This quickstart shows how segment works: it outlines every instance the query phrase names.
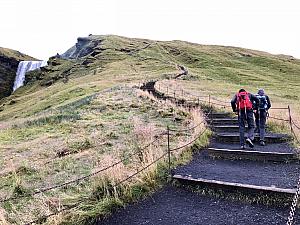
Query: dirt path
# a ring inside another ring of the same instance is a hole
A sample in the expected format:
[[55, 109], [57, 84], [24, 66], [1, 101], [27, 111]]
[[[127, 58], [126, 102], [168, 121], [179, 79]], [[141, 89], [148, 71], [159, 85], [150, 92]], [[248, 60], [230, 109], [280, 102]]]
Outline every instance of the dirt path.
[[[185, 188], [187, 186], [175, 187], [169, 185], [145, 200], [120, 210], [105, 220], [97, 222], [98, 225], [105, 224], [110, 225], [114, 224], [135, 225], [145, 224], [172, 225], [194, 224], [217, 225], [231, 225], [285, 224], [289, 213], [289, 206], [284, 207], [280, 201], [275, 198], [276, 206], [268, 206], [261, 204], [252, 204], [241, 201], [236, 201], [197, 194]], [[264, 152], [264, 157], [271, 156], [265, 160], [248, 159], [244, 156], [245, 152], [234, 159], [218, 157], [214, 157], [205, 150], [195, 154], [192, 161], [187, 165], [173, 169], [174, 177], [185, 185], [189, 185], [193, 182], [192, 186], [203, 187], [198, 183], [204, 180], [209, 180], [221, 183], [217, 185], [217, 191], [222, 191], [229, 196], [236, 187], [228, 185], [223, 187], [222, 182], [228, 182], [243, 186], [250, 185], [244, 194], [242, 187], [237, 190], [247, 198], [260, 198], [263, 189], [266, 196], [271, 189], [269, 197], [275, 192], [279, 198], [285, 198], [287, 193], [291, 197], [296, 190], [298, 176], [300, 172], [299, 160], [287, 161], [285, 159], [281, 161], [272, 161], [272, 155], [276, 155], [276, 159], [285, 153], [295, 155], [296, 150], [291, 147], [287, 142], [288, 138], [284, 135], [278, 134], [268, 134], [266, 140], [267, 145], [263, 147], [256, 144], [256, 148], [247, 150]], [[214, 119], [224, 118], [226, 123], [220, 132], [213, 125], [212, 129], [215, 131], [211, 141], [210, 148], [215, 148], [231, 150], [239, 149], [239, 144], [237, 143], [238, 133], [238, 127], [231, 127], [237, 124], [236, 119], [232, 119], [232, 115], [224, 113], [222, 116], [218, 113], [215, 117], [211, 117], [212, 124]], [[297, 212], [295, 219], [295, 224], [300, 224], [299, 213]], [[192, 178], [192, 182], [181, 182], [185, 179], [184, 177]], [[209, 186], [213, 192], [216, 188], [211, 185]], [[153, 90], [154, 86], [152, 82], [149, 90]], [[251, 185], [255, 185], [255, 189], [248, 191], [253, 187]], [[155, 97], [161, 97], [157, 93]], [[216, 122], [220, 125], [220, 121]], [[249, 154], [257, 154], [250, 152]], [[231, 189], [228, 193], [228, 188]], [[212, 152], [215, 150], [208, 150]]]
[[272, 162], [267, 162], [243, 160], [232, 160], [220, 159], [216, 160], [210, 157], [205, 150], [194, 156], [194, 157], [191, 163], [175, 170], [176, 174], [193, 177], [194, 178], [200, 178], [209, 179], [227, 182], [233, 182], [253, 185], [273, 187], [284, 188], [296, 188], [298, 177], [300, 170], [299, 163]]
[[260, 225], [269, 225], [273, 224], [280, 225], [285, 224], [288, 213], [288, 208], [270, 207], [262, 205], [253, 205], [241, 202], [214, 198], [200, 195], [184, 189], [171, 186], [167, 186], [152, 196], [139, 203], [130, 206], [115, 213], [110, 217], [95, 224], [100, 225], [178, 225]]

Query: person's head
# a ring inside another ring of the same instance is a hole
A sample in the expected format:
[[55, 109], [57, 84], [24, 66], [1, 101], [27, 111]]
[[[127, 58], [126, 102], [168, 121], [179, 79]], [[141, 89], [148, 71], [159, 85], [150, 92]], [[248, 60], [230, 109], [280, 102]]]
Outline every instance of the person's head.
[[240, 88], [239, 93], [244, 92], [245, 92], [245, 89], [241, 89]]
[[259, 89], [258, 92], [259, 95], [262, 96], [265, 94], [264, 89]]

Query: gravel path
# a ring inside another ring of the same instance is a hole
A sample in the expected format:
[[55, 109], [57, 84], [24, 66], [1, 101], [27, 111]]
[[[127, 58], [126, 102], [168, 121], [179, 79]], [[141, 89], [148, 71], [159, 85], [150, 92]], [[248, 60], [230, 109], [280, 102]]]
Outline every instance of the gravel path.
[[[140, 225], [144, 224], [149, 225], [238, 225], [281, 225], [285, 224], [289, 213], [289, 207], [284, 208], [254, 204], [200, 195], [182, 187], [175, 187], [168, 185], [151, 196], [140, 202], [119, 210], [110, 217], [96, 223], [99, 225]], [[299, 162], [286, 163], [282, 162], [266, 162], [246, 160], [236, 160], [214, 159], [208, 156], [207, 151], [204, 150], [194, 155], [193, 160], [187, 165], [179, 167], [173, 170], [174, 174], [192, 177], [247, 184], [283, 188], [295, 188], [300, 170]], [[217, 141], [216, 135], [211, 142], [210, 147], [228, 149], [239, 149], [239, 145], [235, 143], [239, 133], [225, 132], [220, 133], [224, 138], [222, 139], [231, 143], [223, 143]], [[268, 144], [266, 147], [256, 146], [253, 150], [269, 152], [294, 152], [296, 151], [285, 142], [281, 143]], [[276, 142], [282, 142], [281, 138], [287, 136], [278, 134], [267, 134], [269, 139]], [[295, 224], [300, 224], [299, 213], [297, 212], [296, 220]]]
[[203, 196], [184, 189], [170, 186], [169, 185], [152, 196], [137, 204], [132, 205], [115, 213], [110, 217], [95, 224], [100, 225], [183, 225], [282, 225], [286, 223], [289, 209], [287, 208], [269, 207], [262, 205], [254, 205], [240, 202], [236, 202], [229, 200], [218, 199], [206, 196]]

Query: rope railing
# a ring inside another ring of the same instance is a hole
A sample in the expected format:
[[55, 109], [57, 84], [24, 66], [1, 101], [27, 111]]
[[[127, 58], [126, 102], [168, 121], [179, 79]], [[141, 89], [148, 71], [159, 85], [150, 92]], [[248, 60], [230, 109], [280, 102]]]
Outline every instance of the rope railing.
[[[145, 170], [162, 159], [168, 154], [166, 153], [163, 154], [155, 160], [151, 162], [151, 163], [137, 171], [124, 179], [111, 186], [110, 188], [113, 189], [117, 187], [127, 181], [131, 179]], [[41, 220], [45, 220], [53, 216], [57, 215], [62, 212], [72, 209], [80, 205], [78, 204], [76, 204], [70, 207], [67, 207], [63, 209], [58, 211], [44, 216], [39, 218], [39, 219], [26, 223], [25, 225], [29, 225], [40, 222]]]
[[[213, 97], [209, 95], [205, 96], [201, 96], [184, 91], [182, 89], [180, 90], [173, 89], [167, 86], [168, 93], [169, 91], [170, 93], [168, 94], [174, 94], [174, 98], [176, 98], [175, 94], [177, 91], [183, 95], [190, 95], [198, 98], [196, 101], [204, 103], [208, 103], [211, 107], [213, 105], [220, 106], [226, 108], [230, 108], [232, 107], [228, 105], [220, 104], [223, 103], [227, 103], [228, 102], [218, 99], [220, 98]], [[289, 105], [288, 107], [274, 107], [269, 110], [287, 110], [289, 114], [289, 119], [280, 118], [275, 116], [270, 116], [269, 114], [268, 118], [273, 119], [278, 121], [289, 122], [291, 129], [291, 133], [293, 133], [293, 135], [296, 141], [300, 144], [300, 141], [295, 133], [293, 129], [293, 126], [300, 130], [300, 126], [296, 124], [291, 115], [290, 109]], [[182, 130], [182, 132], [188, 131], [192, 129], [196, 128], [202, 124], [200, 123], [194, 127]], [[210, 100], [204, 100], [199, 98], [205, 98]], [[221, 102], [219, 103], [213, 102], [213, 100]], [[178, 132], [180, 132], [180, 130], [175, 130]], [[171, 128], [170, 131], [173, 131]], [[156, 91], [155, 89], [154, 87], [154, 91]], [[193, 101], [195, 101], [194, 100], [190, 100]]]
[[[296, 124], [291, 114], [291, 110], [290, 106], [287, 107], [275, 107], [270, 109], [273, 110], [287, 110], [289, 115], [289, 119], [280, 118], [273, 116], [269, 116], [268, 114], [268, 118], [289, 123], [291, 131], [292, 135], [293, 134], [294, 138], [300, 146], [300, 141], [297, 136], [295, 132], [293, 127], [298, 128], [296, 129], [300, 130], [300, 125]], [[296, 208], [295, 206], [298, 200], [300, 191], [300, 175], [299, 177], [299, 181], [297, 187], [297, 191], [294, 197], [294, 200], [290, 211], [290, 215], [288, 218], [287, 225], [291, 225], [293, 221], [293, 218]], [[189, 145], [198, 139], [200, 137], [197, 137], [191, 141], [181, 146], [171, 149], [170, 148], [169, 139], [170, 131], [168, 127], [168, 146], [169, 168], [169, 173], [171, 173], [170, 164], [171, 152], [181, 149], [188, 146]], [[209, 94], [208, 99], [209, 106], [216, 105], [226, 108], [226, 107], [231, 108], [231, 106], [220, 104], [221, 103], [212, 102], [212, 100], [215, 100], [222, 103], [226, 102], [215, 97], [211, 97]], [[169, 94], [169, 91], [174, 94], [174, 100], [176, 97], [176, 90], [172, 90], [171, 88], [167, 87], [167, 94]], [[190, 93], [185, 92], [181, 89], [182, 99], [184, 94], [187, 95]], [[196, 95], [198, 101], [198, 106], [200, 101], [200, 97]], [[206, 131], [207, 127], [204, 131], [200, 133], [200, 136]], [[201, 101], [207, 103], [207, 101], [201, 99]], [[186, 129], [182, 131], [187, 131], [191, 129]]]
[[291, 121], [294, 126], [299, 130], [300, 130], [300, 126], [296, 124], [294, 120], [292, 119]]
[[[185, 129], [170, 129], [155, 136], [155, 140], [149, 143], [137, 151], [106, 167], [101, 169], [82, 177], [60, 184], [45, 188], [34, 192], [27, 195], [18, 196], [0, 200], [0, 204], [1, 203], [26, 197], [29, 197], [52, 190], [70, 185], [71, 184], [79, 183], [83, 180], [88, 179], [121, 163], [133, 156], [143, 151], [158, 141], [161, 136], [167, 135], [168, 139], [168, 151], [164, 153], [159, 157], [147, 165], [138, 170], [134, 173], [122, 180], [118, 182], [110, 188], [115, 188], [139, 174], [168, 155], [169, 172], [171, 175], [171, 153], [187, 147], [195, 142], [203, 135], [204, 135], [208, 128], [207, 126], [195, 136], [195, 138], [180, 146], [170, 149], [170, 136], [172, 135], [169, 131], [181, 133], [190, 131], [194, 130], [206, 122], [207, 117], [212, 113], [212, 107], [209, 112], [206, 114], [204, 119], [193, 127]], [[207, 96], [200, 96], [196, 95], [180, 90], [182, 95], [191, 95], [199, 99], [193, 99], [192, 102], [202, 102], [207, 103], [211, 106], [214, 105], [231, 108], [231, 106], [222, 104], [223, 103], [228, 103], [215, 97]], [[290, 122], [292, 132], [296, 140], [300, 143], [293, 129], [293, 126], [300, 130], [300, 128], [294, 121], [291, 116], [290, 111], [290, 107], [286, 108], [272, 108], [274, 109], [289, 110], [289, 120], [275, 117], [268, 117], [270, 118], [287, 122]], [[60, 213], [64, 211], [72, 209], [78, 206], [79, 204], [68, 207], [64, 208], [58, 211], [44, 216], [36, 220], [35, 220], [25, 224], [28, 225], [47, 219]], [[175, 100], [181, 100], [176, 97], [176, 90], [168, 87], [168, 94], [173, 92]], [[154, 88], [148, 90], [154, 91], [158, 91]], [[206, 98], [209, 100], [204, 100], [199, 98]], [[213, 100], [220, 102], [220, 103], [213, 102]]]
[[[176, 151], [180, 149], [182, 149], [186, 147], [194, 142], [202, 136], [208, 128], [207, 127], [199, 134], [198, 134], [196, 138], [186, 144], [179, 147], [178, 148], [170, 149], [155, 160], [146, 166], [145, 166], [137, 171], [126, 178], [120, 181], [111, 187], [112, 189], [117, 187], [127, 181], [131, 179], [145, 170], [162, 159], [168, 154], [171, 152]], [[51, 217], [63, 212], [74, 208], [78, 206], [80, 204], [77, 204], [70, 207], [67, 207], [58, 211], [44, 216], [39, 218], [39, 219], [26, 223], [25, 225], [29, 225], [40, 222], [41, 220], [45, 220]]]
[[226, 104], [230, 103], [219, 98], [213, 97], [210, 98], [213, 100], [214, 100], [224, 103], [228, 103]]
[[[174, 149], [170, 149], [169, 140], [171, 135], [174, 135], [170, 133], [168, 128], [167, 132], [163, 132], [155, 136], [155, 140], [151, 142], [138, 151], [139, 154], [139, 152], [144, 150], [159, 140], [159, 136], [160, 137], [167, 134], [168, 136], [168, 151], [163, 154], [158, 158], [151, 163], [144, 167], [139, 170], [128, 177], [119, 182], [113, 186], [111, 187], [114, 188], [131, 179], [135, 176], [137, 175], [148, 168], [152, 165], [157, 162], [163, 158], [168, 154], [169, 156], [169, 168], [171, 163], [170, 158], [171, 151], [172, 152], [181, 149], [182, 149], [190, 145], [203, 135], [208, 128], [206, 126], [205, 129], [197, 135], [197, 137], [185, 144]], [[117, 165], [128, 159], [130, 157], [138, 153], [134, 153], [105, 168], [99, 170], [95, 172], [85, 176], [66, 182], [65, 183], [42, 189], [28, 195], [20, 196], [18, 197], [20, 198], [14, 197], [2, 200], [0, 202], [4, 202], [21, 198], [33, 196], [37, 194], [41, 193], [62, 187], [72, 184], [80, 182], [82, 180], [84, 180], [96, 175]], [[74, 205], [76, 206], [67, 207], [63, 209], [53, 213], [49, 214], [38, 219], [25, 224], [28, 225], [33, 224], [38, 222], [42, 220], [45, 220], [62, 212], [76, 207], [79, 205]], [[205, 122], [205, 118], [202, 121], [193, 127], [188, 129], [176, 130], [175, 129], [172, 131], [181, 132], [190, 131], [195, 129]], [[209, 113], [204, 116], [206, 117], [211, 113], [212, 109], [211, 109]]]
[[290, 122], [289, 120], [291, 128], [291, 133], [293, 134], [294, 138], [299, 145], [300, 145], [300, 141], [295, 132], [293, 128], [293, 126], [298, 130], [300, 130], [300, 128], [295, 122], [291, 116], [290, 117]]
[[149, 143], [145, 146], [137, 151], [128, 155], [120, 160], [106, 167], [89, 174], [85, 176], [80, 177], [61, 184], [55, 185], [45, 188], [38, 190], [32, 193], [29, 193], [24, 195], [12, 197], [0, 200], [0, 203], [2, 203], [10, 201], [28, 197], [31, 197], [35, 195], [47, 192], [51, 190], [52, 190], [64, 187], [72, 184], [81, 182], [83, 180], [89, 179], [89, 178], [94, 176], [107, 170], [114, 167], [127, 160], [133, 156], [139, 154], [140, 152], [145, 150], [159, 140], [159, 137], [163, 136], [161, 135], [166, 135], [166, 132], [162, 132], [161, 134], [157, 135], [153, 141]]
[[[226, 103], [228, 103], [227, 102], [214, 97], [212, 97], [209, 95], [198, 95], [187, 92], [182, 89], [174, 89], [168, 86], [166, 87], [167, 93], [168, 94], [173, 94], [175, 99], [175, 97], [177, 92], [181, 93], [182, 97], [188, 95], [198, 98], [199, 99], [195, 99], [196, 101], [210, 104], [220, 106], [224, 108], [231, 108], [231, 106], [223, 104], [222, 103]], [[212, 101], [213, 100], [217, 101], [221, 102], [221, 103], [217, 103]], [[152, 91], [156, 90], [154, 87]], [[158, 91], [161, 91], [159, 87]], [[202, 99], [204, 98], [205, 100]]]
[[293, 133], [294, 139], [298, 142], [296, 143], [300, 144], [300, 141], [297, 136], [294, 130], [292, 129], [291, 128], [292, 135]]
[[212, 107], [209, 112], [206, 114], [204, 114], [204, 119], [203, 119], [197, 124], [190, 128], [184, 129], [175, 129], [169, 128], [169, 131], [177, 132], [178, 133], [182, 133], [187, 132], [193, 130], [197, 128], [203, 124], [205, 123], [209, 116], [210, 114], [211, 116], [212, 111]]
[[275, 110], [288, 110], [288, 107], [273, 107], [270, 109]]
[[198, 95], [188, 92], [185, 91], [184, 93], [187, 95], [188, 95], [201, 98], [206, 98], [209, 96], [205, 95]]
[[[168, 152], [163, 153], [162, 155], [152, 162], [146, 166], [140, 169], [136, 172], [112, 186], [111, 188], [115, 188], [122, 184], [123, 183], [131, 179], [145, 170], [165, 157], [166, 155], [171, 153], [172, 152], [177, 151], [180, 149], [182, 149], [192, 144], [204, 134], [208, 128], [206, 126], [205, 129], [197, 135], [197, 137], [185, 144], [176, 148], [172, 149], [171, 150], [168, 146]], [[28, 225], [30, 225], [42, 221], [40, 220], [45, 220], [51, 217], [63, 212], [74, 208], [78, 206], [80, 204], [77, 204], [70, 207], [67, 207], [58, 211], [44, 216], [36, 220], [35, 220], [25, 224]], [[144, 148], [148, 147], [155, 142], [151, 142], [146, 146]], [[166, 134], [164, 133], [166, 132], [162, 133], [160, 134], [162, 135]], [[202, 124], [205, 120], [204, 120], [200, 123]], [[167, 134], [170, 135], [170, 133]]]
[[[227, 108], [231, 108], [230, 103], [222, 99], [208, 95], [199, 95], [188, 92], [182, 89], [174, 89], [168, 86], [167, 85], [165, 89], [168, 90], [168, 94], [181, 93], [181, 95], [189, 95], [198, 98], [203, 98], [206, 100], [200, 99], [199, 100], [200, 102], [211, 103], [209, 104], [220, 106]], [[269, 110], [288, 110], [288, 107], [273, 107]], [[284, 120], [282, 119], [273, 117], [269, 117], [271, 118], [280, 120]], [[162, 90], [161, 89], [159, 84], [159, 86], [158, 91]], [[218, 102], [213, 102], [213, 101], [217, 101]], [[226, 104], [221, 104], [224, 103]], [[195, 100], [197, 100], [196, 98]], [[287, 119], [286, 121], [288, 121]], [[208, 99], [210, 100], [207, 100]]]
[[[174, 94], [174, 98], [176, 98], [176, 92], [178, 92], [182, 94], [182, 96], [185, 95], [190, 95], [196, 97], [198, 97], [198, 99], [195, 99], [195, 101], [206, 103], [209, 103], [210, 106], [214, 105], [219, 106], [226, 108], [231, 108], [231, 106], [229, 105], [220, 104], [223, 103], [227, 103], [227, 102], [218, 98], [210, 96], [211, 95], [203, 96], [202, 94], [202, 96], [194, 94], [187, 92], [182, 89], [178, 90], [179, 89], [172, 89], [171, 87], [167, 86], [166, 88], [170, 93], [167, 94]], [[294, 126], [298, 129], [300, 130], [300, 126], [296, 124], [291, 115], [290, 108], [290, 106], [286, 107], [273, 107], [269, 109], [272, 110], [287, 110], [289, 114], [289, 119], [280, 118], [275, 116], [270, 116], [269, 114], [268, 118], [276, 120], [285, 122], [289, 122], [292, 130], [292, 126]], [[210, 100], [204, 100], [199, 98], [208, 98]], [[213, 100], [221, 102], [219, 103], [213, 102]], [[156, 91], [156, 89], [154, 87], [152, 91]], [[190, 129], [186, 129], [182, 131], [187, 131]], [[190, 100], [190, 101], [194, 102], [194, 100]], [[188, 100], [184, 100], [187, 101], [189, 101]]]
[[268, 118], [280, 121], [289, 122], [289, 121], [290, 120], [281, 118], [270, 116], [268, 116]]
[[169, 130], [175, 132], [179, 132], [180, 133], [190, 131], [195, 129], [202, 125], [205, 121], [205, 119], [203, 119], [203, 120], [194, 126], [190, 128], [184, 129], [174, 129], [170, 128]]
[[197, 137], [193, 139], [187, 143], [183, 145], [169, 150], [171, 152], [177, 151], [186, 147], [190, 145], [200, 138], [206, 131], [208, 129], [206, 126], [205, 129], [196, 136]]
[[[270, 109], [275, 110], [287, 110], [289, 115], [289, 119], [280, 118], [273, 116], [269, 116], [268, 114], [268, 118], [289, 123], [292, 135], [294, 136], [294, 140], [300, 145], [300, 141], [296, 134], [294, 130], [294, 127], [299, 130], [300, 130], [300, 126], [296, 123], [292, 117], [291, 113], [291, 109], [289, 105], [288, 107], [275, 107]], [[300, 187], [300, 177], [299, 175], [299, 180], [297, 186], [297, 190], [295, 196], [294, 196], [292, 204], [287, 221], [287, 225], [291, 225], [293, 222], [297, 203], [299, 199]], [[179, 150], [188, 146], [195, 141], [206, 131], [207, 127], [204, 131], [199, 134], [201, 135], [197, 137], [191, 141], [181, 146], [171, 149], [170, 150], [169, 143], [168, 144], [169, 157], [169, 161], [170, 163], [170, 158], [171, 152]], [[225, 101], [209, 96], [209, 105], [216, 105], [223, 106], [224, 108], [228, 107], [229, 108], [231, 106], [224, 106], [223, 104], [212, 102], [212, 100], [215, 100], [222, 103], [225, 103]], [[193, 126], [193, 128], [182, 130], [185, 131], [189, 131], [189, 130], [194, 128]], [[182, 90], [182, 98], [184, 94]], [[174, 93], [174, 99], [175, 97], [175, 91]], [[200, 101], [198, 96], [198, 102]], [[169, 128], [168, 130], [168, 134], [169, 136]], [[170, 166], [169, 165], [169, 170], [172, 171], [170, 170]], [[168, 141], [169, 141], [169, 137], [168, 136]], [[204, 101], [206, 100], [201, 100]]]

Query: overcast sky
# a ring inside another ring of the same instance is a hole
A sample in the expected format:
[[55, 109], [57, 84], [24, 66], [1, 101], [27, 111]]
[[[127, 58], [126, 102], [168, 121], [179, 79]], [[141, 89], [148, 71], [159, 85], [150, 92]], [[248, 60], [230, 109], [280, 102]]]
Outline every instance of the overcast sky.
[[286, 54], [300, 58], [300, 0], [294, 0], [189, 0], [64, 0], [0, 0], [0, 46], [17, 50], [24, 53], [40, 59], [46, 59], [57, 53], [62, 53], [75, 44], [77, 37], [92, 34], [115, 34], [130, 37], [136, 37], [160, 40], [183, 40], [203, 44], [227, 45], [261, 50], [276, 54]]

